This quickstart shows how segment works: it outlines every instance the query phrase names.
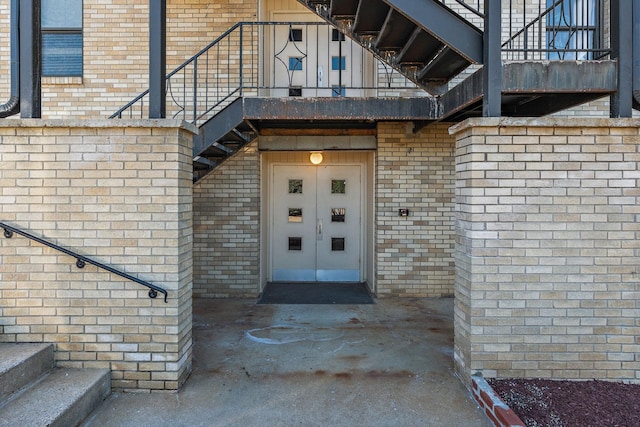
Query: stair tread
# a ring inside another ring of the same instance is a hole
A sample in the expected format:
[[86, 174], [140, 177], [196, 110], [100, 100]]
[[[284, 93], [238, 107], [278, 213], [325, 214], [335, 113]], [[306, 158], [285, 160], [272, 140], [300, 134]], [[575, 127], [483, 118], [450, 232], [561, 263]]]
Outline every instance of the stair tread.
[[54, 363], [53, 354], [53, 346], [50, 344], [36, 343], [0, 343], [0, 405], [13, 394], [27, 385], [46, 372], [53, 368]]
[[0, 376], [27, 358], [51, 346], [51, 344], [31, 343], [22, 343], [18, 344], [12, 343], [0, 343]]
[[[0, 408], [0, 426], [41, 426], [74, 425], [83, 420], [93, 409], [94, 404], [103, 400], [110, 391], [110, 372], [106, 369], [84, 369], [58, 368], [51, 371], [51, 373]], [[81, 399], [85, 399], [84, 406], [87, 406], [87, 399], [96, 403], [89, 403], [87, 408], [81, 408], [81, 413], [74, 416], [69, 414], [74, 411], [73, 405], [83, 406]]]

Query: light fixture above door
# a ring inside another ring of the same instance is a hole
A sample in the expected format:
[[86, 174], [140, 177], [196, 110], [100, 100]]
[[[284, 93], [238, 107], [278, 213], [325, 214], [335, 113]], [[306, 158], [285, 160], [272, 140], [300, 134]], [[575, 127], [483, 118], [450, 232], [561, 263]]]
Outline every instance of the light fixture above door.
[[316, 151], [310, 153], [310, 157], [309, 158], [311, 163], [315, 165], [317, 165], [321, 164], [323, 160], [323, 156], [322, 152]]

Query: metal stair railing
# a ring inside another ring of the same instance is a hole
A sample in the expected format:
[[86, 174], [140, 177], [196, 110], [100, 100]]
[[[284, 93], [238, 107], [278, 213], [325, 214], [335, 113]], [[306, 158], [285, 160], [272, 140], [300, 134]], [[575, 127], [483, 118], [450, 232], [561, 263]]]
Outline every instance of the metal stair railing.
[[[604, 46], [604, 0], [539, 0], [530, 1], [522, 0], [509, 0], [509, 18], [508, 39], [502, 44], [503, 60], [601, 60], [610, 54], [611, 48]], [[521, 28], [514, 26], [514, 22], [523, 23]], [[528, 16], [534, 16], [528, 23]]]
[[[244, 54], [244, 31], [245, 23], [239, 22], [171, 72], [166, 77], [166, 87], [168, 108], [166, 113], [176, 118], [180, 117], [185, 120], [195, 124], [210, 112], [223, 109], [229, 102], [225, 102], [241, 91], [243, 73], [233, 73], [232, 70], [241, 70], [243, 66]], [[138, 95], [109, 118], [143, 118], [148, 117], [148, 100], [149, 90]], [[209, 70], [213, 60], [218, 66], [213, 70]], [[232, 48], [235, 53], [239, 58], [232, 58]], [[253, 66], [248, 69], [253, 71]]]
[[[303, 97], [310, 93], [319, 96], [349, 96], [350, 92], [357, 91], [361, 97], [363, 91], [385, 97], [385, 91], [389, 93], [417, 89], [414, 84], [358, 46], [358, 51], [352, 54], [359, 57], [361, 61], [369, 61], [382, 72], [378, 81], [366, 85], [355, 81], [362, 78], [362, 70], [338, 65], [338, 73], [325, 68], [323, 77], [319, 77], [315, 71], [311, 77], [307, 71], [307, 62], [300, 65], [304, 70], [291, 69], [285, 48], [299, 56], [302, 61], [312, 61], [320, 50], [328, 51], [329, 45], [321, 44], [336, 42], [335, 28], [324, 22], [239, 22], [166, 76], [167, 116], [183, 119], [199, 126], [237, 99], [244, 96], [291, 96], [290, 90], [302, 92]], [[148, 91], [144, 91], [109, 118], [148, 118]], [[295, 29], [307, 36], [300, 42], [292, 33]], [[283, 41], [276, 36], [277, 32], [292, 35]], [[286, 76], [284, 83], [273, 81], [276, 75]], [[343, 37], [337, 36], [342, 43], [352, 43]], [[301, 78], [303, 71], [308, 74]], [[328, 67], [332, 66], [330, 57]]]
[[153, 299], [157, 297], [158, 293], [164, 294], [164, 302], [167, 303], [168, 293], [165, 289], [142, 280], [104, 264], [65, 248], [39, 237], [2, 222], [0, 222], [0, 228], [4, 228], [4, 238], [11, 238], [14, 233], [18, 234], [72, 257], [76, 259], [76, 266], [80, 269], [84, 268], [86, 264], [90, 264], [124, 278], [142, 285], [149, 288], [148, 296]]
[[[324, 81], [323, 83], [307, 78], [300, 84], [294, 82], [294, 74], [302, 72], [289, 69], [286, 60], [291, 58], [278, 57], [284, 46], [275, 46], [275, 34], [279, 27], [302, 27], [305, 33], [336, 30], [325, 22], [290, 23], [286, 22], [239, 22], [166, 76], [167, 114], [200, 126], [237, 99], [248, 96], [293, 96], [313, 97], [330, 95], [312, 95], [333, 85], [341, 88], [333, 95], [349, 97], [349, 89], [360, 89], [358, 96], [403, 96], [403, 90], [411, 96], [423, 91], [413, 82], [415, 76], [389, 62], [389, 58], [374, 54], [373, 58], [378, 78], [367, 86]], [[503, 16], [508, 16], [503, 23], [502, 61], [537, 60], [597, 60], [606, 58], [612, 50], [604, 44], [604, 0], [509, 0], [508, 4], [503, 0]], [[441, 3], [479, 29], [484, 27], [484, 0], [433, 0]], [[148, 118], [148, 91], [145, 91], [115, 113], [110, 118]], [[319, 47], [300, 43], [293, 38], [288, 42], [297, 49], [301, 46], [299, 57], [306, 61], [319, 52]], [[449, 83], [449, 90], [477, 70], [480, 64], [473, 64]], [[277, 74], [289, 75], [286, 84], [276, 84], [273, 76]], [[371, 55], [364, 47], [361, 55]], [[278, 90], [285, 94], [274, 95]]]
[[[609, 55], [611, 51], [604, 43], [605, 4], [603, 0], [508, 0], [508, 21], [506, 27], [503, 23], [503, 34], [507, 36], [502, 44], [502, 60], [599, 60]], [[484, 0], [438, 0], [461, 15], [482, 29], [484, 14]], [[507, 2], [503, 0], [503, 8], [507, 7]]]

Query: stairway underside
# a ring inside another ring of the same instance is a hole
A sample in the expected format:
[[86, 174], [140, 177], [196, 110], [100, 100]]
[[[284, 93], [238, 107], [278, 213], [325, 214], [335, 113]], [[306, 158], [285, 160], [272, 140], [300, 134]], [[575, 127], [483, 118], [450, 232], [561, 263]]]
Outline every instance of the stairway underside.
[[[501, 115], [516, 117], [538, 117], [554, 113], [610, 95], [617, 91], [617, 63], [611, 59], [600, 61], [526, 61], [506, 63], [502, 65]], [[481, 69], [439, 98], [441, 106], [441, 115], [440, 120], [454, 122], [482, 115], [483, 85], [483, 70]]]
[[[249, 97], [237, 99], [224, 110], [200, 127], [200, 134], [194, 139], [194, 179], [199, 179], [258, 135], [374, 135], [377, 123], [381, 121], [397, 121], [414, 122], [418, 128], [439, 121], [455, 122], [482, 115], [483, 85], [483, 69], [481, 68], [450, 91], [439, 97], [428, 96], [412, 98], [271, 98]], [[507, 63], [503, 65], [502, 94], [502, 115], [517, 117], [537, 117], [556, 112], [610, 95], [617, 90], [616, 61], [532, 61]]]
[[483, 43], [482, 32], [472, 24], [443, 4], [437, 1], [411, 0], [297, 0], [302, 4], [327, 21], [392, 66], [427, 91], [435, 95], [442, 94], [447, 88], [446, 83], [470, 65], [482, 63], [483, 55]]

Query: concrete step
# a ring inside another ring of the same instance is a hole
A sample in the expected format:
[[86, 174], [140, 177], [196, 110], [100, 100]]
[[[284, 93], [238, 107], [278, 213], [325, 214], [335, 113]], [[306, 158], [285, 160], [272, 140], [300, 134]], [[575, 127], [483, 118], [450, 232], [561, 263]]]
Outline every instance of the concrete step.
[[0, 406], [13, 395], [44, 374], [51, 370], [54, 366], [53, 345], [49, 344], [25, 343], [16, 344], [12, 343], [0, 343]]
[[17, 393], [0, 408], [0, 427], [31, 426], [68, 427], [76, 426], [98, 406], [109, 394], [111, 386], [110, 371], [106, 369], [73, 369], [55, 368], [48, 374], [21, 392]]

